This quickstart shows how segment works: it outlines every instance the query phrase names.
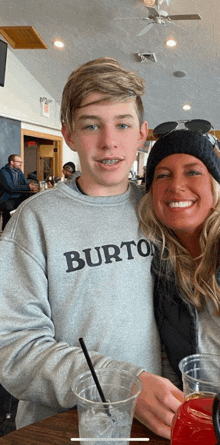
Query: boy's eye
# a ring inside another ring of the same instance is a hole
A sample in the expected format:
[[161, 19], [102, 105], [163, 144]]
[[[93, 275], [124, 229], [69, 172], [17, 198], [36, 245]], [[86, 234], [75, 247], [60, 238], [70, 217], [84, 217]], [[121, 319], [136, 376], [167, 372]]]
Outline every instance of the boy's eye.
[[122, 129], [126, 129], [130, 126], [128, 124], [122, 123], [123, 124], [119, 124], [118, 127]]
[[83, 128], [90, 130], [95, 130], [99, 127], [98, 126], [97, 124], [91, 124], [87, 125]]

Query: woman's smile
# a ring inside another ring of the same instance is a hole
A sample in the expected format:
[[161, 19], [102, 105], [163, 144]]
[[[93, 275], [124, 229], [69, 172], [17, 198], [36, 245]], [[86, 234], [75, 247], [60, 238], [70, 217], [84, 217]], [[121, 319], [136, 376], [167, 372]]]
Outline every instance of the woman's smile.
[[172, 201], [167, 203], [168, 207], [173, 208], [187, 208], [193, 205], [195, 203], [192, 201]]

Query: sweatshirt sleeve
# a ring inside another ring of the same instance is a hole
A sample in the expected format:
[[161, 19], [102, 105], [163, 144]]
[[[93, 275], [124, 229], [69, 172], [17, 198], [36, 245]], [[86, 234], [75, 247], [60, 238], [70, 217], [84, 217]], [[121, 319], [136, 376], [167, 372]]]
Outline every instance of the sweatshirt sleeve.
[[[53, 323], [49, 293], [50, 284], [47, 278], [47, 251], [45, 243], [36, 224], [31, 231], [27, 229], [31, 222], [27, 214], [24, 222], [19, 225], [22, 236], [15, 236], [17, 220], [17, 215], [10, 220], [0, 243], [0, 295], [1, 300], [0, 323], [0, 380], [2, 385], [14, 396], [19, 399], [31, 401], [58, 409], [67, 409], [75, 405], [75, 400], [71, 388], [74, 378], [80, 373], [88, 370], [83, 354], [80, 347], [56, 340], [56, 329]], [[95, 367], [110, 367], [115, 366], [119, 369], [129, 370], [138, 375], [142, 369], [129, 363], [120, 362], [101, 355], [97, 351], [90, 352]]]

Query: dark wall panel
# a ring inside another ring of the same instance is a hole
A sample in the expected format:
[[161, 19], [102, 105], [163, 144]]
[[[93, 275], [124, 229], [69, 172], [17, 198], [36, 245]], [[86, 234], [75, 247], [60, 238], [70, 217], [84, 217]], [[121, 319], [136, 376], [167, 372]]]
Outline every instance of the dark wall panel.
[[8, 157], [11, 154], [16, 154], [21, 155], [21, 121], [5, 118], [0, 116], [0, 168], [7, 163]]

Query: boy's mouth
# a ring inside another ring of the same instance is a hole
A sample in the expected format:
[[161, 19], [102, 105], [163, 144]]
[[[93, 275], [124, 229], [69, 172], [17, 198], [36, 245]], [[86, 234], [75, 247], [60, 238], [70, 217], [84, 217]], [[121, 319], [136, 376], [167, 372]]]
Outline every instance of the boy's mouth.
[[107, 165], [111, 165], [116, 163], [120, 161], [119, 159], [105, 159], [98, 161]]

